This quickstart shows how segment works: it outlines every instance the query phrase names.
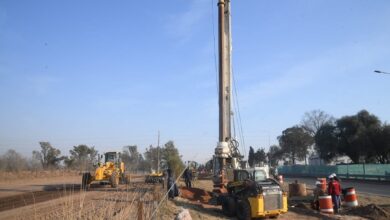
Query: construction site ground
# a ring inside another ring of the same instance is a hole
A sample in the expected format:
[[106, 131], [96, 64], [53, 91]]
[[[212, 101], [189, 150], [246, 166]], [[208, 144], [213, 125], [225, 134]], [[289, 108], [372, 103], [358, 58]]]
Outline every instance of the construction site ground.
[[[183, 182], [179, 181], [181, 196], [174, 199], [163, 200], [166, 190], [161, 184], [156, 185], [145, 184], [143, 175], [132, 175], [132, 182], [128, 185], [120, 185], [118, 189], [113, 189], [109, 185], [93, 184], [87, 192], [80, 189], [81, 176], [77, 173], [64, 173], [60, 175], [48, 175], [26, 178], [3, 179], [0, 183], [0, 219], [120, 219], [135, 219], [140, 215], [145, 219], [170, 219], [174, 219], [182, 209], [188, 209], [193, 219], [236, 219], [224, 217], [220, 206], [209, 205], [207, 201], [211, 198], [212, 182], [208, 179], [194, 181], [192, 190], [185, 188]], [[295, 202], [293, 207], [289, 207], [289, 212], [281, 216], [277, 219], [390, 219], [390, 198], [363, 194], [358, 194], [359, 207], [353, 208], [343, 208], [340, 214], [334, 215], [322, 214], [311, 209], [308, 201]]]

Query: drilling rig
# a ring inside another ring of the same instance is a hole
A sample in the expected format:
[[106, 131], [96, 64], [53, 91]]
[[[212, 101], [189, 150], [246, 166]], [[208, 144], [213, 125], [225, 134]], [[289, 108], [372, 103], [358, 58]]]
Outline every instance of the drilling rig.
[[238, 219], [245, 220], [261, 217], [273, 217], [287, 212], [287, 196], [279, 182], [269, 177], [268, 167], [262, 167], [248, 168], [242, 159], [244, 157], [239, 153], [238, 142], [231, 136], [231, 121], [233, 113], [231, 109], [232, 91], [232, 62], [231, 27], [230, 0], [218, 0], [218, 37], [219, 59], [219, 78], [218, 83], [219, 89], [218, 93], [219, 107], [219, 140], [213, 156], [213, 191], [217, 199], [217, 203], [222, 205], [222, 210], [225, 215], [230, 216], [237, 216]]
[[219, 139], [213, 158], [213, 174], [214, 192], [221, 193], [226, 193], [226, 185], [231, 174], [231, 169], [237, 169], [241, 167], [242, 156], [239, 151], [238, 147], [238, 143], [231, 135], [231, 121], [232, 115], [231, 106], [232, 90], [231, 73], [232, 75], [231, 56], [232, 49], [231, 42], [231, 25], [230, 4], [230, 0], [219, 0], [218, 5], [218, 37], [219, 59], [218, 87], [219, 113]]

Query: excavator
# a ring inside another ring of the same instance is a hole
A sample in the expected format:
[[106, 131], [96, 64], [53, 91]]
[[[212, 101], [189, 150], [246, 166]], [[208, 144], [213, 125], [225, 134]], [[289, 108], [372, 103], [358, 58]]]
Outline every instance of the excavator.
[[248, 220], [253, 218], [266, 217], [274, 217], [287, 212], [287, 194], [283, 191], [279, 182], [269, 176], [269, 170], [267, 166], [248, 168], [247, 163], [243, 161], [243, 157], [239, 151], [239, 142], [234, 139], [231, 134], [231, 120], [233, 113], [231, 109], [232, 88], [231, 87], [231, 60], [231, 25], [230, 0], [218, 0], [218, 33], [219, 55], [219, 89], [218, 93], [219, 105], [219, 140], [213, 156], [213, 194], [217, 204], [222, 205], [222, 210], [225, 215], [230, 216], [236, 216], [241, 220]]

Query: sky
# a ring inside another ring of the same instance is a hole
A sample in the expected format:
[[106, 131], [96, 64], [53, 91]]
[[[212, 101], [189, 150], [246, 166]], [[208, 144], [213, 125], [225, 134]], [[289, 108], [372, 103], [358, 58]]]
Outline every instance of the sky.
[[[29, 157], [33, 150], [39, 150], [39, 141], [48, 141], [66, 155], [72, 147], [81, 144], [93, 146], [101, 152], [120, 149], [127, 145], [137, 145], [142, 153], [149, 145], [157, 146], [157, 135], [160, 130], [162, 143], [173, 140], [184, 160], [194, 160], [204, 162], [211, 158], [218, 141], [218, 112], [216, 58], [217, 20], [217, 0], [126, 1], [78, 0], [57, 1], [47, 0], [26, 1], [16, 0], [0, 0], [0, 154], [11, 148]], [[268, 149], [269, 145], [277, 144], [277, 138], [284, 129], [299, 124], [305, 112], [320, 109], [337, 118], [365, 109], [379, 117], [384, 122], [390, 122], [390, 75], [373, 73], [375, 69], [390, 72], [390, 2], [386, 0], [316, 0], [277, 1], [273, 0], [232, 0], [233, 72], [245, 145], [240, 150], [247, 152], [250, 146]]]

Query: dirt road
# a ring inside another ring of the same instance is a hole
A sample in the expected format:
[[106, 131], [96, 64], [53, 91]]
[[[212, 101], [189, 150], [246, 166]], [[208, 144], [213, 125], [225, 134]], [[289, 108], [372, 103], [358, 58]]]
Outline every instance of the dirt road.
[[[208, 220], [219, 219], [236, 219], [223, 216], [220, 206], [214, 206], [207, 204], [207, 200], [210, 198], [207, 192], [212, 190], [212, 182], [209, 180], [201, 180], [194, 182], [194, 194], [200, 194], [193, 197], [185, 197], [185, 188], [182, 188], [182, 197], [178, 197], [173, 200], [165, 200], [160, 204], [161, 199], [166, 191], [161, 185], [155, 185], [145, 184], [142, 176], [133, 179], [130, 185], [121, 185], [115, 189], [107, 185], [93, 184], [87, 192], [80, 189], [80, 176], [72, 176], [68, 177], [58, 177], [41, 180], [26, 181], [23, 183], [18, 182], [14, 184], [8, 182], [5, 184], [0, 183], [0, 219], [136, 219], [138, 215], [142, 215], [146, 219], [151, 219], [153, 212], [157, 219], [174, 219], [181, 209], [188, 209], [191, 215], [193, 220], [202, 219]], [[325, 215], [314, 211], [304, 207], [289, 207], [289, 212], [279, 217], [279, 219], [302, 219], [306, 220], [319, 219], [365, 219], [363, 214], [358, 212], [350, 214], [336, 215]], [[388, 200], [378, 197], [367, 197], [365, 202], [372, 202], [384, 205], [388, 204]], [[179, 182], [179, 185], [184, 186], [184, 183]]]
[[156, 191], [161, 192], [162, 185], [152, 185], [144, 184], [142, 178], [138, 179], [134, 179], [130, 185], [121, 185], [115, 190], [108, 185], [92, 184], [88, 191], [81, 190], [79, 185], [80, 177], [74, 177], [72, 183], [62, 184], [65, 182], [70, 182], [68, 178], [62, 180], [57, 178], [49, 184], [42, 182], [36, 181], [32, 184], [21, 184], [2, 186], [0, 184], [0, 219], [54, 219], [58, 218], [63, 219], [128, 219], [129, 215], [135, 217], [139, 214], [139, 202], [142, 201], [142, 215], [146, 217], [150, 216], [156, 208]]

